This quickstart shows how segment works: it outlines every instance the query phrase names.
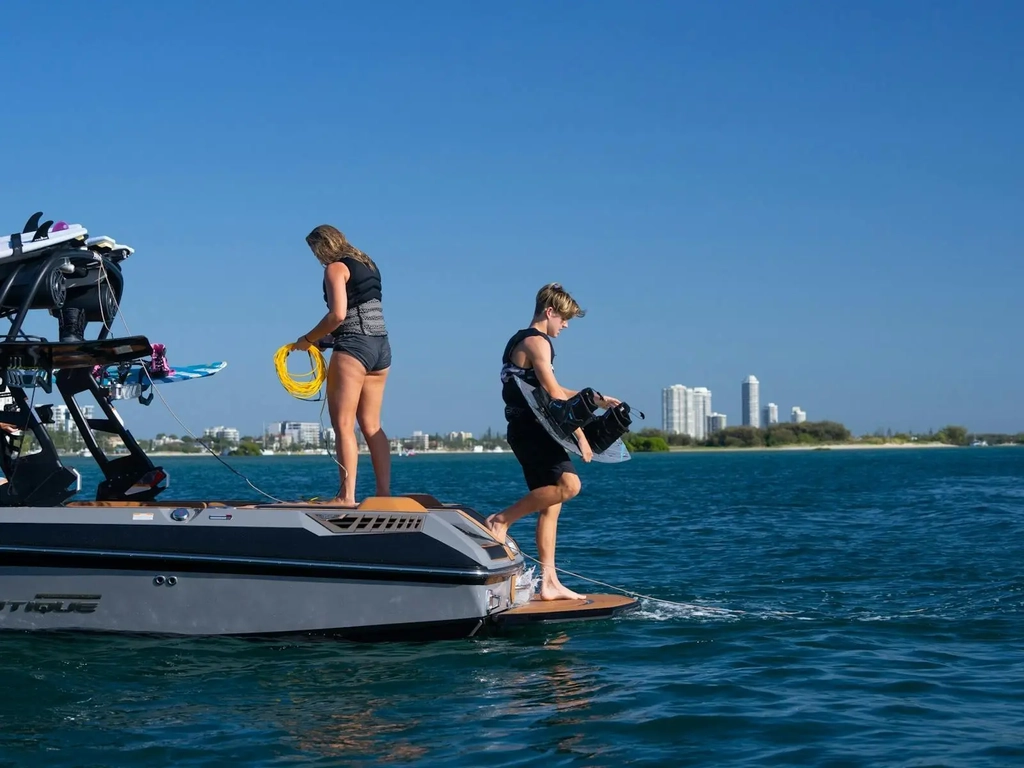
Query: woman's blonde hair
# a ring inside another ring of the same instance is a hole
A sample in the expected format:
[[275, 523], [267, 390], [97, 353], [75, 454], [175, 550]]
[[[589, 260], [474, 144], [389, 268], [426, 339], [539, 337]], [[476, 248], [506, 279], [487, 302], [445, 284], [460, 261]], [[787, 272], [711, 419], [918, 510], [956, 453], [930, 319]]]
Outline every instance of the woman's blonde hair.
[[342, 232], [330, 225], [320, 225], [315, 228], [306, 236], [305, 240], [320, 263], [326, 266], [347, 257], [363, 263], [376, 271], [377, 267], [369, 256], [351, 244]]
[[585, 312], [571, 296], [559, 283], [549, 283], [541, 288], [537, 293], [535, 307], [535, 317], [543, 315], [547, 307], [551, 307], [560, 317], [567, 321], [577, 317], [585, 317]]

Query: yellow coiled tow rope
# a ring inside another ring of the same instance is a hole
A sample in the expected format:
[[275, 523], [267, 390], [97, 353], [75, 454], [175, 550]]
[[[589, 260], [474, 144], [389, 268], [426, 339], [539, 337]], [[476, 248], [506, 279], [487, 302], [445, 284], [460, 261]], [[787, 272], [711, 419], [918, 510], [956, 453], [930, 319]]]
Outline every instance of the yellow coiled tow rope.
[[287, 367], [287, 357], [296, 348], [291, 344], [286, 344], [278, 349], [274, 358], [275, 367], [279, 380], [288, 393], [299, 399], [311, 399], [319, 393], [327, 375], [326, 363], [321, 351], [318, 347], [312, 346], [307, 350], [313, 370], [298, 376], [311, 378], [296, 378], [289, 371]]

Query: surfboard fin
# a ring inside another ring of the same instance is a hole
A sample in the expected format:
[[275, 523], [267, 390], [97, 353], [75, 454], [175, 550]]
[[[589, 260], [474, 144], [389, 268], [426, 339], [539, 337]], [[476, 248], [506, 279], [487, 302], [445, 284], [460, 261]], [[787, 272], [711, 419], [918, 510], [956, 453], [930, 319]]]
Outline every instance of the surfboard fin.
[[48, 220], [41, 225], [37, 230], [33, 238], [33, 242], [38, 240], [47, 238], [49, 235], [49, 228], [53, 225], [54, 221], [52, 220]]
[[33, 214], [27, 221], [22, 231], [24, 233], [32, 232], [38, 229], [42, 214], [43, 213], [40, 211]]

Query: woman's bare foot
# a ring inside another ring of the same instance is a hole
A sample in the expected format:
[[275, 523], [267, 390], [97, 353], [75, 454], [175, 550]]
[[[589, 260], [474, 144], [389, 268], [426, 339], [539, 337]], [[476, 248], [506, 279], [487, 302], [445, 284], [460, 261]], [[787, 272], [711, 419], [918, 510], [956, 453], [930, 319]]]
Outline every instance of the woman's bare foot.
[[341, 496], [337, 496], [328, 501], [320, 502], [326, 505], [334, 507], [349, 508], [357, 508], [358, 504], [355, 500], [345, 499]]
[[496, 521], [497, 514], [489, 516], [486, 520], [485, 523], [492, 536], [498, 543], [505, 544], [508, 528], [508, 524]]

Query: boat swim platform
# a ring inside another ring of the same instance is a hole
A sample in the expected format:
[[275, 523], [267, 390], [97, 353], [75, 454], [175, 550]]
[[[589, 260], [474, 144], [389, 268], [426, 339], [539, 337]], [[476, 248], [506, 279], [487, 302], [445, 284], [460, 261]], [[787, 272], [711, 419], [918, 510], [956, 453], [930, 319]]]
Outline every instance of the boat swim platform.
[[577, 622], [581, 620], [610, 618], [633, 611], [639, 607], [639, 600], [624, 595], [606, 594], [591, 594], [582, 599], [544, 601], [535, 596], [527, 603], [510, 609], [492, 617], [493, 621], [500, 627], [506, 627], [564, 622]]

